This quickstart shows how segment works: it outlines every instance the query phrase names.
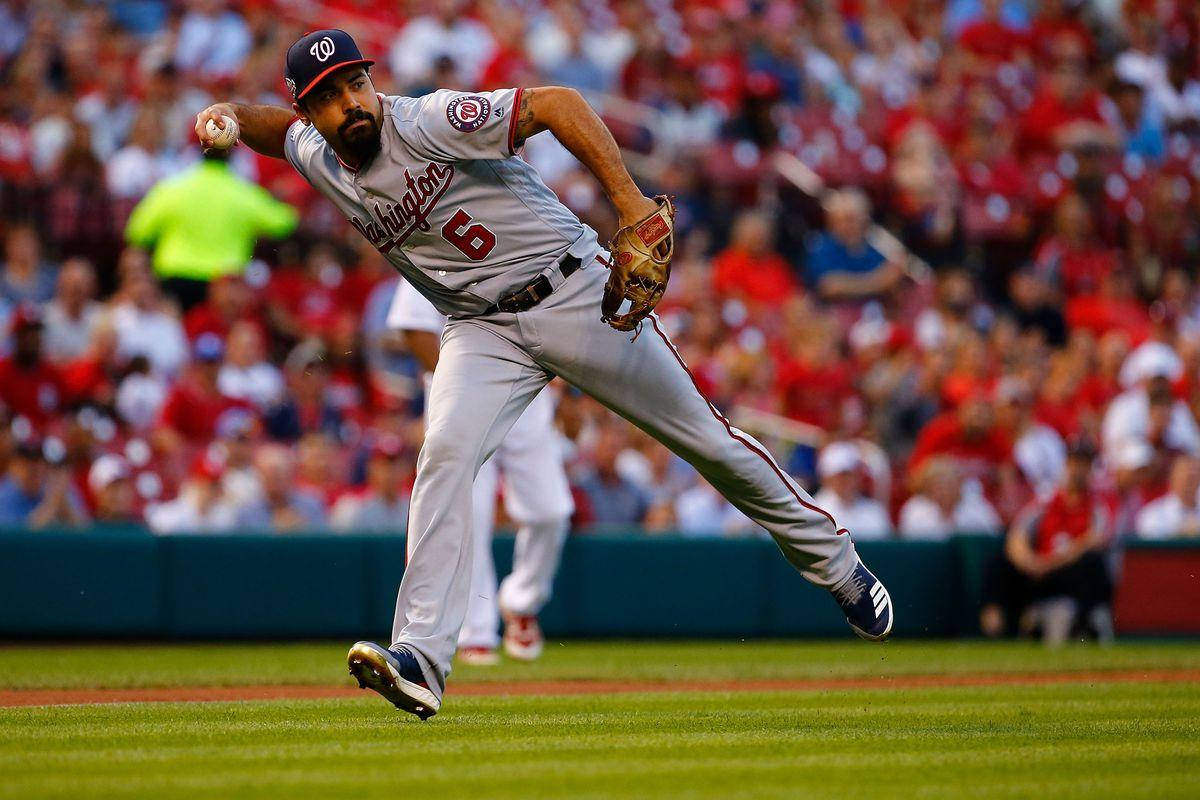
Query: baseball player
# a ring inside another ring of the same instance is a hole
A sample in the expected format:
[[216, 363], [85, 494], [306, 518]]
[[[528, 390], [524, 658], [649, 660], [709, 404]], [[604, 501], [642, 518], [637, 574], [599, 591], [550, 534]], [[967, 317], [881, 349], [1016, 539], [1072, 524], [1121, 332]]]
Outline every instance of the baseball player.
[[[537, 394], [512, 427], [492, 457], [483, 464], [475, 478], [472, 497], [474, 553], [466, 618], [458, 637], [458, 659], [466, 663], [495, 664], [500, 614], [504, 615], [504, 651], [518, 660], [538, 659], [545, 643], [536, 617], [549, 598], [568, 528], [569, 518], [574, 509], [554, 421], [555, 403], [549, 386]], [[402, 330], [410, 349], [430, 374], [438, 361], [438, 340], [447, 320], [406, 281], [400, 281], [387, 317], [387, 327]], [[519, 525], [514, 548], [512, 571], [498, 587], [491, 544], [499, 473], [503, 472], [506, 511]]]
[[[377, 94], [367, 69], [372, 65], [345, 31], [329, 29], [308, 33], [288, 49], [284, 77], [294, 97], [293, 108], [217, 103], [198, 114], [196, 132], [204, 146], [229, 145], [234, 135], [259, 153], [286, 159], [448, 319], [430, 392], [428, 423], [411, 500], [407, 565], [399, 588], [392, 641], [386, 646], [360, 641], [347, 654], [351, 675], [401, 709], [427, 719], [439, 710], [467, 606], [473, 558], [470, 498], [475, 475], [526, 407], [556, 374], [639, 426], [696, 467], [732, 504], [769, 532], [786, 558], [806, 579], [829, 590], [860, 637], [881, 641], [891, 633], [894, 611], [886, 589], [858, 558], [849, 534], [778, 466], [762, 445], [732, 425], [706, 400], [652, 311], [666, 287], [673, 244], [673, 209], [669, 200], [646, 198], [631, 179], [609, 130], [575, 90], [550, 87], [471, 93], [442, 90], [418, 98]], [[617, 212], [620, 227], [605, 253], [594, 232], [566, 208], [517, 152], [528, 138], [547, 129], [593, 174]]]

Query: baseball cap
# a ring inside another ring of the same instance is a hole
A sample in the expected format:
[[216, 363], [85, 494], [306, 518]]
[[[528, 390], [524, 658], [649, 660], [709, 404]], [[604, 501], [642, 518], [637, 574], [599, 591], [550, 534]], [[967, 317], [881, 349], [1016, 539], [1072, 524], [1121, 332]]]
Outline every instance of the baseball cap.
[[351, 36], [345, 31], [338, 29], [320, 29], [306, 34], [288, 48], [285, 63], [285, 81], [295, 100], [300, 100], [324, 78], [337, 69], [354, 65], [371, 66], [376, 62], [364, 57]]
[[219, 335], [209, 332], [200, 335], [196, 340], [193, 346], [193, 357], [199, 362], [213, 362], [220, 361], [224, 355], [224, 344]]
[[1126, 357], [1119, 374], [1119, 381], [1123, 387], [1129, 388], [1143, 381], [1155, 378], [1167, 378], [1173, 381], [1182, 376], [1183, 368], [1182, 361], [1172, 347], [1162, 342], [1150, 341], [1141, 345]]
[[219, 415], [215, 427], [218, 438], [225, 439], [252, 435], [256, 428], [256, 420], [254, 416], [247, 408], [230, 408]]
[[859, 467], [861, 460], [857, 446], [850, 442], [835, 442], [830, 444], [822, 450], [818, 460], [818, 473], [822, 478], [854, 470]]
[[388, 459], [393, 459], [399, 457], [403, 451], [403, 443], [399, 437], [393, 434], [385, 434], [377, 439], [374, 443], [371, 449], [371, 456]]
[[92, 465], [88, 473], [88, 484], [93, 492], [101, 491], [116, 481], [130, 477], [130, 468], [125, 459], [119, 455], [113, 454], [106, 454], [99, 457]]

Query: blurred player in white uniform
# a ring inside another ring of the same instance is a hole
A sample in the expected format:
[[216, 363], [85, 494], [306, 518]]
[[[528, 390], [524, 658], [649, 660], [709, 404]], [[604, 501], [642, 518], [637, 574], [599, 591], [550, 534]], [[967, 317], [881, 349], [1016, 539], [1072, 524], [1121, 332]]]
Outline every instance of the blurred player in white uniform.
[[[536, 617], [550, 596], [573, 508], [558, 433], [554, 426], [555, 404], [551, 388], [542, 389], [517, 420], [492, 457], [479, 470], [472, 489], [474, 553], [466, 618], [458, 638], [458, 658], [465, 663], [496, 664], [501, 613], [505, 624], [503, 643], [506, 654], [516, 659], [530, 660], [538, 658], [545, 643]], [[406, 281], [400, 281], [387, 317], [387, 327], [403, 331], [406, 343], [426, 371], [426, 396], [439, 353], [439, 341], [447, 319]], [[498, 585], [492, 550], [492, 541], [497, 491], [502, 473], [505, 510], [519, 526], [515, 543], [512, 572]]]

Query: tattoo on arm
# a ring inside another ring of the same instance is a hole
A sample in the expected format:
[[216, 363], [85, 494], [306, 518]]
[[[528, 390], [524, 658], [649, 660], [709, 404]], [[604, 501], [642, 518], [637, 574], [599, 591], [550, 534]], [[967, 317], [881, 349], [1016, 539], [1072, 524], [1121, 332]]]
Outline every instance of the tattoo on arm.
[[530, 137], [546, 129], [546, 125], [538, 123], [532, 110], [532, 100], [538, 90], [529, 88], [522, 90], [517, 112], [517, 120], [513, 144], [514, 148], [519, 147]]

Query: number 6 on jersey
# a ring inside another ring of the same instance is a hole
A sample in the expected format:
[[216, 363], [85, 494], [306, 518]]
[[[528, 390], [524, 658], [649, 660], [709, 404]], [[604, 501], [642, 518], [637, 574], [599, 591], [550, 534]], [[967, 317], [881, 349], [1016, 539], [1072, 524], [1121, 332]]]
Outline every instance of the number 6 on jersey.
[[441, 234], [444, 239], [469, 258], [475, 261], [484, 260], [496, 245], [496, 236], [480, 223], [472, 224], [472, 217], [460, 207], [441, 228]]

